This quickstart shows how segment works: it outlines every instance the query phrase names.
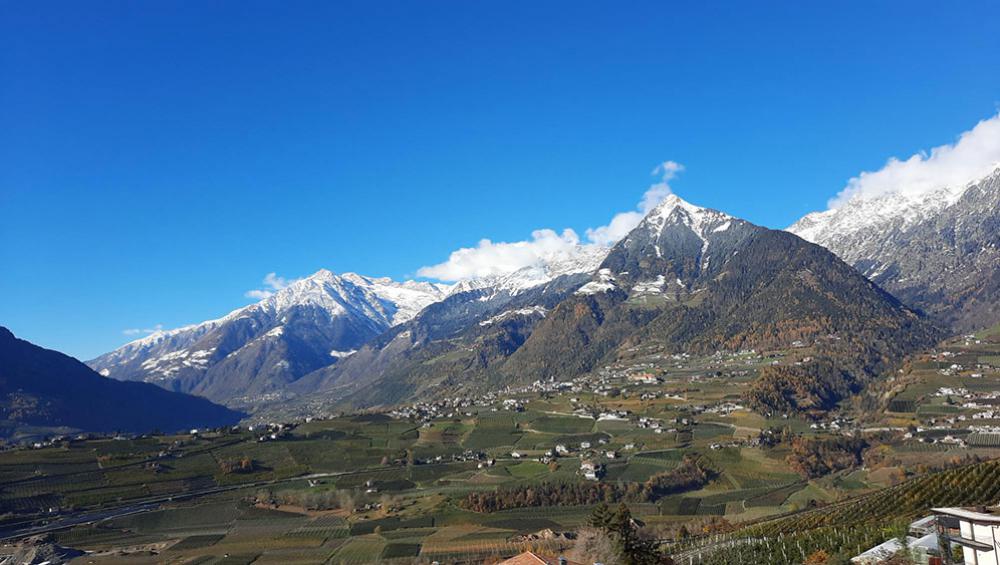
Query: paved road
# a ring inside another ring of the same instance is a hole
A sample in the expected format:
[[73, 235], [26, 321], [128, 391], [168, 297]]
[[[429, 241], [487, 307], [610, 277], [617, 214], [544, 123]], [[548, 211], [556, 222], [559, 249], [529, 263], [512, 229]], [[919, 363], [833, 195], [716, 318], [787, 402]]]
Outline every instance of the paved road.
[[[56, 514], [46, 518], [40, 518], [29, 521], [0, 526], [0, 541], [21, 538], [70, 528], [74, 526], [91, 524], [119, 517], [158, 509], [162, 503], [183, 500], [187, 500], [213, 494], [236, 490], [257, 488], [292, 482], [337, 477], [349, 475], [367, 473], [385, 468], [383, 467], [370, 469], [302, 475], [288, 478], [225, 486], [132, 501], [120, 506], [115, 507]], [[439, 463], [431, 463], [426, 465], [446, 465], [454, 462], [448, 461]], [[498, 462], [512, 460], [496, 458]]]
[[180, 500], [186, 500], [213, 494], [242, 489], [256, 488], [297, 481], [327, 478], [352, 474], [365, 471], [349, 471], [332, 473], [319, 473], [288, 478], [212, 488], [189, 492], [134, 501], [121, 506], [96, 510], [57, 514], [47, 518], [7, 525], [0, 528], [0, 540], [16, 539], [65, 529], [75, 526], [95, 523], [111, 519], [158, 509], [162, 503]]

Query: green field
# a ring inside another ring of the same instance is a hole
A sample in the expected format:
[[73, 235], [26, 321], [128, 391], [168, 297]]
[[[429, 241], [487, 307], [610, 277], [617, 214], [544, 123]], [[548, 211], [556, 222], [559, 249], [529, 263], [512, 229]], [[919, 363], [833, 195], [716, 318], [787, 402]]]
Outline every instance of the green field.
[[[659, 362], [665, 381], [654, 385], [614, 381], [605, 392], [524, 393], [517, 412], [497, 406], [475, 407], [446, 417], [393, 419], [383, 414], [349, 415], [300, 423], [273, 440], [258, 442], [259, 434], [245, 430], [218, 430], [201, 434], [65, 441], [39, 449], [21, 447], [0, 452], [0, 523], [50, 520], [62, 513], [115, 509], [148, 502], [150, 509], [54, 533], [59, 543], [96, 552], [87, 557], [100, 564], [125, 557], [137, 563], [397, 563], [497, 559], [531, 547], [554, 551], [571, 546], [567, 539], [524, 539], [541, 531], [571, 532], [584, 526], [599, 499], [616, 505], [623, 492], [649, 492], [649, 498], [627, 498], [628, 507], [657, 539], [672, 539], [681, 524], [697, 530], [710, 522], [734, 536], [743, 531], [793, 536], [816, 531], [814, 545], [834, 525], [823, 512], [832, 512], [848, 527], [889, 522], [919, 513], [929, 501], [970, 501], [1000, 495], [989, 482], [997, 472], [986, 464], [967, 474], [939, 475], [940, 467], [1000, 457], [1000, 434], [972, 433], [958, 416], [974, 412], [937, 391], [944, 387], [985, 394], [1000, 389], [1000, 374], [983, 369], [942, 372], [943, 362], [924, 355], [895, 377], [873, 385], [878, 409], [844, 406], [836, 415], [845, 426], [882, 431], [856, 432], [868, 442], [858, 461], [810, 476], [791, 462], [823, 460], [826, 450], [795, 458], [796, 450], [805, 440], [834, 441], [848, 436], [822, 426], [827, 421], [757, 413], [739, 407], [712, 411], [705, 408], [739, 400], [760, 362], [781, 357], [752, 354], [685, 359], [683, 364], [655, 353], [632, 360], [645, 366]], [[953, 353], [946, 364], [989, 362], [1000, 355], [997, 343], [948, 342], [941, 347]], [[652, 490], [661, 480], [694, 461], [706, 479], [677, 490]], [[499, 491], [523, 495], [515, 506], [491, 510], [469, 505], [475, 494]], [[583, 460], [600, 465], [600, 481], [585, 480], [580, 466]], [[881, 529], [843, 533], [858, 544], [883, 534]], [[592, 416], [611, 410], [629, 414], [625, 419], [598, 421]], [[555, 498], [575, 489], [582, 493], [578, 498], [543, 500], [532, 492]], [[933, 490], [932, 498], [902, 485], [913, 483]], [[556, 445], [569, 447], [569, 453], [550, 459]], [[232, 461], [250, 461], [248, 468], [233, 471]]]

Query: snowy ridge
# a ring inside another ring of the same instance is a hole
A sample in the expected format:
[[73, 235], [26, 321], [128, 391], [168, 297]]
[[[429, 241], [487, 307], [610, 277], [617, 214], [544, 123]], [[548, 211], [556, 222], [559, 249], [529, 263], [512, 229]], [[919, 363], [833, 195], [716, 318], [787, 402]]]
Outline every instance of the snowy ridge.
[[867, 198], [856, 196], [836, 208], [806, 215], [786, 230], [807, 240], [825, 247], [853, 266], [865, 276], [906, 303], [936, 317], [962, 331], [995, 324], [995, 312], [1000, 311], [1000, 296], [992, 285], [1000, 262], [1000, 239], [996, 226], [1000, 218], [1000, 167], [987, 176], [960, 186], [944, 186], [916, 193], [912, 187], [901, 186], [893, 193]]
[[934, 215], [955, 204], [974, 182], [962, 187], [945, 187], [921, 194], [891, 194], [873, 198], [856, 197], [837, 208], [808, 214], [786, 229], [808, 241], [826, 246], [833, 241], [854, 236], [866, 230], [891, 228], [904, 230]]
[[[747, 224], [741, 220], [723, 212], [694, 205], [682, 199], [675, 194], [671, 194], [646, 215], [638, 227], [624, 240], [627, 245], [637, 239], [645, 241], [660, 242], [667, 233], [680, 227], [684, 231], [690, 231], [702, 242], [698, 258], [702, 270], [708, 269], [710, 260], [709, 253], [710, 241], [727, 237], [733, 226]], [[660, 243], [655, 243], [654, 247], [657, 257], [663, 258], [664, 249]]]
[[352, 273], [337, 275], [323, 268], [313, 275], [297, 281], [256, 304], [243, 309], [241, 313], [256, 309], [275, 315], [282, 313], [293, 307], [307, 305], [317, 306], [325, 310], [333, 317], [349, 312], [358, 313], [370, 319], [392, 326], [408, 321], [426, 306], [447, 296], [451, 286], [438, 284], [409, 281], [400, 283], [387, 278], [371, 278]]
[[808, 214], [786, 229], [806, 240], [829, 248], [849, 263], [873, 256], [879, 251], [872, 246], [884, 244], [886, 239], [895, 234], [901, 233], [929, 219], [936, 217], [959, 202], [969, 189], [1000, 175], [1000, 167], [984, 178], [971, 181], [961, 186], [944, 186], [937, 189], [916, 194], [909, 193], [901, 188], [898, 192], [872, 198], [856, 196], [839, 207]]
[[519, 294], [524, 291], [547, 283], [561, 276], [577, 274], [587, 274], [595, 272], [608, 253], [609, 249], [595, 245], [579, 245], [570, 253], [549, 257], [535, 265], [528, 266], [507, 274], [465, 280], [456, 284], [452, 290], [452, 294], [473, 290], [489, 290], [488, 294], [479, 299], [483, 301], [489, 300], [501, 293], [507, 293], [512, 296]]
[[397, 282], [387, 278], [373, 278], [351, 273], [338, 275], [324, 269], [296, 281], [259, 302], [235, 310], [220, 318], [169, 330], [161, 330], [131, 342], [90, 362], [91, 366], [107, 376], [120, 377], [117, 369], [130, 365], [144, 376], [143, 380], [162, 380], [172, 378], [184, 369], [207, 369], [215, 348], [192, 349], [201, 339], [234, 323], [244, 319], [260, 329], [257, 334], [225, 357], [234, 357], [243, 349], [260, 340], [282, 340], [289, 311], [298, 308], [314, 308], [326, 313], [330, 320], [345, 317], [361, 320], [365, 325], [383, 330], [410, 320], [425, 307], [446, 297], [452, 289], [450, 285], [413, 281]]
[[671, 194], [646, 215], [643, 221], [647, 230], [659, 233], [670, 225], [683, 224], [687, 226], [706, 243], [709, 233], [725, 231], [730, 227], [731, 223], [735, 218], [723, 212], [693, 205], [675, 195]]
[[296, 306], [309, 305], [321, 307], [332, 315], [339, 315], [349, 311], [360, 311], [373, 318], [393, 326], [410, 320], [425, 307], [446, 297], [452, 289], [451, 285], [411, 281], [400, 283], [388, 278], [372, 278], [352, 273], [337, 275], [326, 269], [322, 269], [313, 275], [296, 281], [273, 295], [258, 302], [235, 310], [220, 318], [169, 330], [161, 330], [127, 344], [121, 348], [140, 350], [179, 336], [197, 337], [227, 322], [258, 312], [279, 315]]
[[99, 367], [99, 372], [106, 377], [111, 375], [110, 366], [124, 364], [145, 357], [155, 350], [161, 351], [165, 350], [178, 351], [193, 344], [200, 338], [222, 325], [228, 320], [237, 317], [243, 308], [231, 312], [225, 317], [169, 330], [158, 330], [145, 337], [130, 342], [111, 352], [107, 353], [87, 363], [93, 367]]
[[[419, 281], [398, 282], [386, 277], [378, 278], [349, 273], [339, 275], [324, 269], [297, 281], [256, 303], [235, 310], [220, 318], [168, 330], [160, 330], [125, 345], [92, 361], [106, 373], [109, 366], [124, 364], [151, 355], [158, 357], [188, 347], [205, 335], [232, 321], [261, 314], [277, 320], [289, 309], [302, 306], [314, 306], [326, 311], [332, 317], [355, 315], [370, 320], [380, 326], [391, 327], [407, 322], [429, 305], [440, 301], [452, 294], [473, 290], [488, 289], [493, 296], [502, 292], [514, 295], [564, 275], [594, 272], [607, 253], [607, 248], [591, 245], [581, 245], [572, 253], [558, 255], [508, 274], [461, 281], [453, 285]], [[267, 332], [267, 337], [281, 337], [279, 326]]]

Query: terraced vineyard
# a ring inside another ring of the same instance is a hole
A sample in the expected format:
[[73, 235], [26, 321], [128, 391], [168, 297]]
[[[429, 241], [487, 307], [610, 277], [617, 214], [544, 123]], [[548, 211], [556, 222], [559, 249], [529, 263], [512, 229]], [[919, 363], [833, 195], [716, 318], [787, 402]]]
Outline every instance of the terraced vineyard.
[[[564, 534], [586, 526], [596, 503], [591, 493], [607, 493], [613, 505], [632, 488], [631, 510], [651, 535], [672, 541], [682, 525], [696, 532], [707, 524], [727, 534], [691, 539], [669, 549], [696, 561], [711, 563], [797, 562], [803, 551], [834, 547], [854, 549], [886, 539], [892, 527], [933, 505], [991, 501], [1000, 497], [1000, 464], [989, 462], [938, 473], [925, 462], [953, 463], [1000, 456], [999, 434], [948, 427], [927, 427], [904, 437], [905, 426], [964, 412], [935, 392], [942, 386], [960, 386], [972, 392], [990, 390], [994, 376], [943, 375], [938, 364], [920, 360], [924, 368], [888, 383], [887, 407], [913, 413], [880, 412], [884, 420], [854, 424], [866, 450], [842, 465], [808, 476], [789, 462], [822, 461], [828, 451], [795, 455], [805, 439], [836, 443], [845, 436], [819, 422], [756, 414], [737, 404], [762, 355], [737, 358], [696, 360], [657, 384], [617, 383], [616, 394], [587, 392], [522, 396], [515, 410], [494, 406], [420, 420], [367, 414], [304, 422], [269, 437], [244, 429], [207, 431], [200, 434], [68, 441], [43, 448], [0, 451], [0, 528], [16, 529], [15, 524], [51, 522], [79, 514], [122, 511], [129, 514], [58, 530], [54, 537], [64, 545], [90, 550], [94, 562], [159, 563], [165, 561], [209, 563], [390, 563], [474, 561], [504, 557], [528, 548], [556, 552], [574, 545]], [[642, 487], [694, 462], [705, 476], [679, 490], [658, 491], [652, 499], [634, 496]], [[513, 493], [544, 492], [547, 499], [521, 497], [522, 507], [496, 511], [502, 506], [468, 506], [469, 494], [499, 490]], [[954, 345], [959, 362], [990, 353], [991, 344], [972, 343], [970, 353]], [[586, 480], [580, 467], [585, 460], [599, 467], [600, 481]], [[560, 503], [558, 496], [578, 497]]]
[[974, 505], [1000, 498], [1000, 461], [990, 461], [930, 474], [910, 480], [902, 484], [849, 500], [775, 519], [761, 521], [726, 535], [711, 536], [675, 546], [671, 552], [707, 564], [740, 563], [799, 563], [813, 553], [822, 550], [831, 555], [853, 556], [887, 539], [898, 537], [913, 520], [928, 514], [933, 507]]

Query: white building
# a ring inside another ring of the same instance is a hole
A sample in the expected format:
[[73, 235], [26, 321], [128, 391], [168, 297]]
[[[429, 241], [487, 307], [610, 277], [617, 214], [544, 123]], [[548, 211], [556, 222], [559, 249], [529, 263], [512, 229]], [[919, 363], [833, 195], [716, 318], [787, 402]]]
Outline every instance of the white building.
[[943, 524], [946, 518], [958, 521], [957, 528], [945, 529], [942, 536], [942, 543], [961, 546], [965, 565], [1000, 565], [1000, 509], [983, 507], [973, 508], [963, 508], [947, 507], [931, 509], [941, 518]]
[[603, 470], [601, 465], [589, 460], [581, 461], [581, 471], [586, 479], [595, 481], [599, 480]]
[[914, 563], [920, 565], [925, 565], [933, 563], [941, 563], [940, 557], [941, 541], [939, 537], [939, 524], [943, 525], [940, 531], [947, 531], [949, 524], [957, 528], [957, 522], [952, 518], [935, 515], [931, 515], [912, 522], [909, 526], [904, 546], [900, 539], [890, 539], [852, 558], [850, 562], [861, 565], [872, 565], [887, 562], [902, 553]]
[[[859, 555], [852, 558], [850, 562], [862, 565], [872, 565], [885, 562], [903, 550], [903, 546], [898, 539], [891, 539], [870, 549]], [[934, 533], [918, 538], [907, 535], [906, 542], [906, 547], [915, 564], [929, 564], [929, 554], [936, 554], [938, 549], [938, 535]]]

